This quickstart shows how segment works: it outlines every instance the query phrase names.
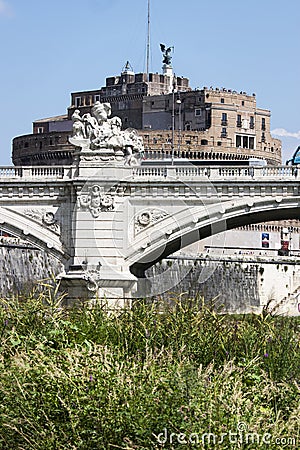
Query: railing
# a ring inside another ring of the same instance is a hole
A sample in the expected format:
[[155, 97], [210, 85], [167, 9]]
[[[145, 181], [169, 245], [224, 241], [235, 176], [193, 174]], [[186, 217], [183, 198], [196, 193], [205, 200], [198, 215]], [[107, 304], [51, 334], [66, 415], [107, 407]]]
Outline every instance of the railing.
[[[142, 166], [121, 168], [123, 172], [119, 174], [121, 180], [124, 176], [124, 169], [127, 177], [131, 171], [132, 178], [157, 179], [173, 178], [178, 179], [182, 178], [193, 179], [197, 178], [208, 179], [242, 179], [274, 179], [279, 181], [288, 179], [300, 181], [300, 170], [294, 166], [266, 166], [262, 167], [252, 166], [215, 166], [195, 166], [191, 165], [184, 166], [171, 165], [165, 166]], [[0, 167], [0, 179], [7, 181], [19, 179], [25, 180], [65, 180], [80, 177], [80, 168], [78, 173], [73, 166], [24, 166], [22, 167]], [[100, 169], [104, 176], [105, 167]], [[85, 177], [88, 169], [89, 168], [85, 168]], [[116, 168], [116, 177], [118, 172], [118, 168]]]
[[188, 166], [190, 167], [175, 167], [176, 177], [186, 177], [186, 176], [190, 177], [199, 176], [201, 177], [210, 175], [210, 168], [204, 167], [192, 167]]
[[22, 167], [0, 167], [0, 179], [2, 178], [6, 180], [11, 178], [12, 179], [19, 178], [26, 179], [38, 179], [43, 178], [50, 179], [68, 179], [72, 178], [72, 166], [24, 166]]
[[31, 167], [31, 176], [35, 178], [38, 177], [64, 178], [65, 168], [63, 167], [56, 166], [46, 167], [41, 167], [37, 166], [35, 167]]
[[22, 168], [16, 167], [0, 167], [0, 175], [1, 179], [3, 176], [4, 178], [9, 177], [20, 177], [22, 173]]
[[132, 169], [132, 174], [134, 178], [187, 178], [219, 179], [231, 179], [235, 178], [239, 179], [244, 178], [251, 179], [268, 178], [281, 180], [285, 179], [300, 180], [300, 172], [295, 166], [266, 166], [262, 167], [250, 166], [235, 166], [200, 166], [186, 166], [142, 167], [137, 167]]
[[133, 168], [133, 175], [139, 177], [164, 177], [168, 176], [168, 167], [136, 167], [138, 168]]

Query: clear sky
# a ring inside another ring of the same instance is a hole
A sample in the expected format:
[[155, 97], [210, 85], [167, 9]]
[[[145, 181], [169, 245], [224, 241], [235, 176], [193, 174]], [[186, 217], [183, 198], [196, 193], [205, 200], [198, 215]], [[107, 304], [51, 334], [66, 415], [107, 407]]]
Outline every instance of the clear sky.
[[[81, 90], [96, 89], [104, 85], [106, 77], [119, 74], [128, 59], [136, 72], [143, 72], [146, 66], [147, 0], [0, 0], [1, 101], [0, 118], [0, 165], [11, 164], [11, 139], [18, 135], [31, 133], [33, 120], [63, 114], [70, 103], [70, 93]], [[193, 88], [206, 86], [221, 87], [257, 94], [257, 106], [272, 110], [271, 129], [274, 137], [280, 137], [283, 142], [283, 160], [289, 157], [300, 143], [299, 91], [300, 71], [299, 44], [300, 0], [208, 0], [151, 0], [151, 48], [150, 71], [161, 72], [161, 55], [159, 43], [175, 47], [172, 61], [175, 75], [188, 77]]]

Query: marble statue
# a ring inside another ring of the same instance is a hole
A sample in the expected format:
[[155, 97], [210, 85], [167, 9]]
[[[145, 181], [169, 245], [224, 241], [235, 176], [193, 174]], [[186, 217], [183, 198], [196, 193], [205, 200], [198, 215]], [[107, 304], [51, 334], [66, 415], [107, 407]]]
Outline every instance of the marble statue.
[[125, 165], [138, 165], [140, 157], [144, 149], [142, 138], [138, 135], [136, 130], [130, 128], [122, 131], [122, 120], [118, 117], [114, 117], [110, 118], [111, 112], [111, 107], [110, 103], [102, 103], [97, 101], [92, 108], [90, 113], [86, 113], [80, 116], [80, 112], [77, 108], [72, 115], [73, 127], [73, 135], [69, 139], [70, 143], [82, 149], [86, 152], [90, 152], [101, 156], [105, 159], [112, 159], [123, 160]]
[[85, 129], [84, 125], [83, 120], [80, 116], [80, 111], [76, 109], [73, 114], [72, 116], [73, 126], [73, 137], [76, 138], [81, 138], [81, 139], [86, 137]]

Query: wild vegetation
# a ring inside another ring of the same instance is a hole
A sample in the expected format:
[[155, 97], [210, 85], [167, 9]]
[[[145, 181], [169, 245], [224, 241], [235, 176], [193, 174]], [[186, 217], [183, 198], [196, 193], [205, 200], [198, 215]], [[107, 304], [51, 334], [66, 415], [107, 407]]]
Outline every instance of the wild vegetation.
[[131, 310], [110, 311], [100, 302], [92, 306], [82, 304], [69, 308], [63, 308], [56, 288], [44, 286], [42, 291], [33, 292], [25, 298], [19, 297], [1, 300], [0, 421], [0, 448], [9, 450], [92, 449], [156, 449], [167, 448], [264, 449], [299, 448], [300, 436], [300, 384], [299, 319], [277, 317], [266, 313], [259, 315], [231, 316], [219, 314], [198, 299], [176, 298], [168, 306], [138, 301]]

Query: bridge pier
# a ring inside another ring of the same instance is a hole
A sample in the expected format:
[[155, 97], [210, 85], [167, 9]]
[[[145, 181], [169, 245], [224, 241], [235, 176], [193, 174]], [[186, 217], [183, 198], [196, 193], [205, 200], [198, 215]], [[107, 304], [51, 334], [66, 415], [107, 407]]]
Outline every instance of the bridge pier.
[[73, 303], [79, 300], [92, 301], [99, 299], [106, 300], [110, 307], [123, 307], [131, 304], [132, 295], [136, 291], [137, 279], [130, 271], [129, 266], [124, 259], [124, 249], [127, 245], [128, 213], [128, 194], [125, 195], [127, 180], [131, 180], [132, 172], [132, 167], [124, 165], [124, 160], [106, 160], [106, 154], [110, 152], [104, 149], [100, 151], [81, 150], [76, 157], [76, 179], [73, 189], [73, 207], [71, 225], [73, 255], [66, 266], [64, 273], [60, 275], [61, 289], [66, 292], [66, 303]]
[[61, 291], [66, 293], [65, 302], [68, 306], [80, 301], [92, 302], [100, 299], [106, 302], [110, 308], [122, 308], [127, 306], [131, 307], [132, 294], [136, 289], [137, 279], [132, 275], [130, 273], [122, 276], [116, 276], [116, 273], [108, 273], [104, 274], [100, 271], [91, 271], [85, 270], [80, 266], [73, 266], [65, 273], [60, 275]]

